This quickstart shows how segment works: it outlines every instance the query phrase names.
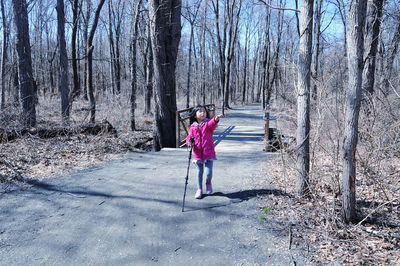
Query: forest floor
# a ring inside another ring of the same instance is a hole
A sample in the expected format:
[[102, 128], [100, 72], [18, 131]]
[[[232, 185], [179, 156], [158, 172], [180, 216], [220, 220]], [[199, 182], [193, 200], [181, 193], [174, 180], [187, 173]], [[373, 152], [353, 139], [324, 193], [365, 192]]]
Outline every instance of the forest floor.
[[[118, 133], [114, 135], [109, 132], [101, 132], [97, 134], [82, 133], [79, 129], [80, 124], [88, 124], [88, 113], [87, 104], [82, 99], [74, 103], [70, 122], [68, 127], [73, 134], [60, 134], [55, 137], [45, 138], [30, 134], [24, 134], [11, 141], [5, 141], [6, 134], [1, 134], [0, 165], [0, 182], [4, 182], [22, 179], [37, 179], [48, 178], [69, 172], [90, 167], [109, 160], [123, 157], [127, 152], [139, 150], [147, 151], [151, 150], [152, 142], [152, 131], [151, 116], [139, 114], [136, 123], [136, 131], [130, 131], [126, 112], [127, 106], [121, 106], [117, 103], [113, 106], [108, 107], [104, 104], [98, 106], [98, 121], [108, 121]], [[42, 98], [37, 113], [37, 128], [49, 130], [62, 128], [66, 128], [60, 121], [59, 111], [53, 112], [58, 109], [55, 102], [50, 103], [47, 98]], [[0, 114], [0, 129], [10, 132], [21, 128], [18, 122], [18, 111], [16, 107], [11, 106]]]
[[[289, 232], [292, 246], [303, 246], [303, 256], [308, 257], [317, 265], [325, 265], [331, 263], [339, 263], [343, 265], [400, 265], [400, 157], [393, 139], [385, 149], [382, 135], [390, 131], [375, 126], [375, 132], [370, 130], [368, 120], [361, 114], [360, 134], [364, 138], [358, 143], [357, 154], [356, 193], [356, 205], [357, 219], [354, 224], [344, 224], [341, 218], [342, 197], [341, 192], [341, 160], [339, 138], [331, 137], [339, 132], [335, 126], [328, 123], [320, 128], [316, 126], [312, 127], [311, 136], [311, 151], [310, 194], [305, 198], [295, 198], [296, 192], [296, 163], [295, 142], [290, 143], [283, 149], [277, 152], [279, 155], [266, 162], [259, 178], [255, 180], [254, 185], [259, 187], [269, 183], [282, 192], [262, 197], [264, 204], [260, 207], [264, 212], [262, 219], [269, 223], [273, 223], [276, 227]], [[272, 110], [272, 114], [277, 117], [277, 128], [286, 135], [286, 139], [293, 139], [296, 134], [296, 115], [294, 111], [290, 112], [288, 108], [280, 107]], [[398, 126], [392, 135], [397, 136], [398, 132]], [[389, 123], [393, 132], [393, 121]]]
[[[317, 265], [335, 262], [347, 265], [399, 265], [400, 237], [400, 201], [399, 180], [400, 166], [396, 158], [384, 162], [388, 169], [387, 178], [379, 179], [379, 183], [365, 176], [357, 182], [358, 223], [349, 226], [342, 223], [340, 217], [341, 200], [340, 194], [332, 187], [341, 185], [332, 175], [336, 176], [332, 169], [324, 169], [324, 163], [316, 163], [314, 176], [318, 181], [312, 182], [313, 191], [308, 199], [295, 199], [295, 176], [293, 154], [289, 148], [265, 163], [265, 169], [254, 182], [254, 188], [271, 184], [283, 193], [278, 194], [260, 195], [262, 202], [260, 206], [261, 219], [286, 232], [289, 236], [289, 247], [302, 247], [304, 256], [310, 258]], [[13, 141], [0, 143], [0, 180], [3, 194], [15, 182], [23, 182], [27, 179], [41, 179], [54, 177], [72, 171], [87, 168], [112, 159], [121, 158], [133, 150], [151, 150], [151, 117], [142, 117], [137, 124], [139, 131], [132, 132], [119, 126], [117, 135], [107, 134], [91, 135], [79, 133], [67, 136], [59, 136], [49, 139], [43, 139], [36, 136], [25, 135]], [[13, 112], [2, 113], [1, 121], [9, 128], [13, 127], [12, 121], [17, 120]], [[38, 127], [51, 127], [57, 124], [56, 119], [39, 117]], [[280, 129], [293, 135], [293, 129], [283, 123]], [[315, 157], [320, 158], [320, 162], [331, 159], [316, 151]], [[77, 112], [82, 109], [82, 113], [87, 113], [78, 103], [76, 107]], [[49, 106], [41, 113], [46, 113], [53, 107]], [[109, 121], [113, 126], [118, 123], [116, 121]], [[77, 118], [72, 121], [83, 121]]]

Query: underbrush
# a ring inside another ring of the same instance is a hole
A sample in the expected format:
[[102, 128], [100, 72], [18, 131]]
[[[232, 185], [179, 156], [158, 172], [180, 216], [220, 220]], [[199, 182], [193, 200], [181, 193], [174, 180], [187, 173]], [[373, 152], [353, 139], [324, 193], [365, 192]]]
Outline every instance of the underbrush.
[[20, 110], [18, 106], [10, 105], [0, 112], [0, 128], [3, 132], [0, 145], [0, 183], [8, 183], [14, 181], [22, 181], [26, 179], [38, 179], [56, 176], [69, 171], [86, 168], [107, 160], [117, 158], [130, 151], [146, 151], [151, 150], [152, 140], [152, 114], [143, 114], [143, 108], [140, 103], [136, 112], [136, 131], [130, 131], [130, 116], [129, 97], [122, 95], [99, 95], [98, 100], [96, 121], [102, 122], [107, 121], [116, 131], [116, 135], [109, 132], [101, 132], [95, 135], [82, 133], [78, 128], [89, 123], [89, 115], [88, 102], [82, 99], [78, 99], [73, 103], [69, 125], [62, 124], [60, 100], [57, 96], [39, 96], [39, 103], [36, 107], [37, 113], [37, 129], [51, 130], [58, 128], [69, 128], [68, 134], [60, 134], [54, 137], [45, 138], [28, 133], [19, 136], [11, 141], [7, 141], [6, 132], [18, 132], [24, 127], [20, 124], [19, 114]]
[[[267, 221], [283, 228], [292, 243], [291, 248], [300, 250], [306, 257], [311, 257], [314, 264], [321, 265], [333, 262], [348, 265], [400, 265], [400, 162], [399, 158], [400, 136], [400, 121], [397, 106], [388, 103], [396, 101], [384, 100], [375, 98], [367, 107], [366, 103], [360, 114], [359, 133], [359, 140], [357, 148], [356, 201], [358, 220], [356, 224], [343, 224], [341, 217], [342, 198], [341, 193], [341, 179], [342, 159], [341, 155], [343, 112], [328, 104], [329, 99], [318, 107], [318, 111], [312, 114], [312, 130], [310, 135], [311, 167], [309, 185], [311, 191], [307, 198], [295, 198], [296, 172], [296, 164], [295, 143], [282, 150], [279, 155], [266, 163], [264, 171], [259, 183], [269, 183], [282, 192], [275, 195], [263, 196], [262, 210], [268, 209], [268, 214], [263, 216]], [[278, 129], [289, 135], [295, 136], [295, 112], [287, 108], [274, 110], [278, 115]]]

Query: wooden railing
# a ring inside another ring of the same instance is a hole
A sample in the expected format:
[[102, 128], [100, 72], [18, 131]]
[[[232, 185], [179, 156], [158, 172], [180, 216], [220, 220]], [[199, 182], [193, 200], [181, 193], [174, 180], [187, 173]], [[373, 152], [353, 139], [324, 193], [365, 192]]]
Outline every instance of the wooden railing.
[[[184, 109], [176, 111], [176, 147], [178, 148], [184, 146], [186, 141], [186, 138], [189, 133], [190, 121], [189, 123], [190, 117], [194, 107]], [[211, 118], [215, 115], [215, 104], [207, 104], [205, 106]]]

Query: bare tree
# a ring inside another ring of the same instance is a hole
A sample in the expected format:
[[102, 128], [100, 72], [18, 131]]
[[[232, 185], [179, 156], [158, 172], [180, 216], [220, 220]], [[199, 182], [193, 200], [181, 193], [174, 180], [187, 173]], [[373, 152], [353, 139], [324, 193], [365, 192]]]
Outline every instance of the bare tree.
[[227, 0], [225, 7], [226, 20], [228, 29], [227, 40], [228, 43], [227, 52], [225, 59], [226, 60], [225, 65], [226, 69], [225, 70], [225, 81], [223, 91], [223, 103], [222, 108], [230, 108], [229, 104], [230, 90], [231, 86], [230, 82], [231, 72], [231, 65], [234, 58], [235, 47], [237, 42], [238, 28], [239, 19], [241, 11], [242, 4], [242, 0], [239, 1], [236, 7], [236, 0], [231, 1]]
[[1, 109], [4, 109], [5, 105], [5, 76], [6, 78], [5, 67], [7, 58], [7, 54], [8, 34], [8, 28], [4, 6], [4, 0], [0, 0], [1, 10], [3, 33], [2, 51], [1, 60]]
[[395, 57], [397, 53], [399, 45], [400, 45], [400, 19], [398, 19], [397, 22], [395, 31], [390, 43], [387, 53], [385, 66], [385, 70], [382, 76], [382, 89], [385, 94], [389, 93], [388, 92], [389, 85], [389, 81], [393, 73], [393, 66], [395, 61]]
[[267, 86], [269, 85], [270, 75], [269, 69], [270, 67], [271, 62], [270, 57], [271, 59], [270, 52], [271, 48], [270, 33], [271, 9], [268, 5], [266, 8], [266, 16], [265, 35], [263, 52], [262, 59], [263, 57], [262, 66], [262, 71], [261, 80], [260, 85], [261, 83], [262, 101], [262, 105], [263, 109], [265, 109], [267, 105], [266, 100], [266, 96]]
[[337, 6], [342, 22], [344, 31], [343, 33], [344, 37], [344, 51], [346, 57], [347, 49], [347, 25], [348, 21], [346, 9], [346, 5], [344, 1], [345, 0], [336, 0], [332, 2]]
[[[219, 69], [219, 77], [220, 75], [219, 84], [219, 91], [221, 90], [223, 91], [225, 87], [225, 71], [226, 73], [225, 66], [225, 60], [226, 38], [226, 27], [227, 27], [225, 22], [224, 20], [223, 29], [223, 34], [221, 37], [220, 22], [220, 15], [219, 0], [213, 0], [212, 3], [215, 16], [215, 21], [217, 40], [217, 48], [219, 63], [220, 64]], [[223, 115], [224, 113], [225, 106], [223, 104], [222, 112]], [[223, 102], [224, 103], [224, 94], [222, 95], [223, 99]]]
[[[109, 27], [110, 59], [110, 66], [111, 84], [113, 93], [121, 93], [121, 53], [120, 55], [121, 30], [123, 19], [125, 7], [125, 1], [119, 0], [114, 4], [112, 0], [108, 0], [108, 12], [109, 22], [108, 20]], [[115, 39], [113, 38], [115, 33]]]
[[309, 179], [310, 161], [310, 92], [311, 63], [312, 53], [312, 36], [313, 14], [313, 0], [303, 0], [302, 2], [300, 18], [300, 35], [299, 58], [298, 83], [297, 102], [298, 109], [297, 110], [297, 163], [296, 192], [298, 196], [303, 196], [308, 193], [309, 189], [308, 184]]
[[323, 0], [316, 0], [315, 20], [314, 33], [314, 56], [313, 75], [314, 83], [313, 85], [312, 96], [315, 101], [317, 98], [317, 83], [316, 83], [318, 76], [319, 66], [320, 44], [321, 29], [322, 9]]
[[365, 65], [363, 73], [363, 91], [370, 94], [374, 94], [374, 87], [376, 59], [378, 48], [379, 39], [380, 31], [383, 9], [383, 4], [384, 0], [368, 0], [367, 9], [366, 31], [365, 42], [365, 56], [364, 54], [365, 61]]
[[176, 102], [176, 85], [175, 74], [177, 54], [181, 35], [181, 0], [166, 0], [161, 2], [156, 0], [149, 1], [150, 27], [154, 64], [155, 100], [154, 128], [153, 129], [153, 150], [158, 151], [164, 147], [175, 147], [176, 143], [175, 132], [176, 134], [175, 121], [175, 114], [177, 109]]
[[136, 130], [135, 119], [136, 100], [137, 82], [137, 78], [136, 74], [137, 70], [137, 62], [136, 64], [137, 58], [137, 46], [138, 32], [139, 16], [140, 8], [142, 1], [143, 0], [138, 0], [137, 4], [136, 2], [134, 17], [132, 18], [133, 22], [132, 29], [132, 38], [131, 43], [132, 47], [131, 48], [132, 52], [131, 73], [131, 97], [130, 101], [131, 107], [131, 130], [134, 131]]
[[31, 50], [29, 36], [29, 26], [28, 19], [27, 4], [25, 0], [12, 0], [16, 34], [16, 45], [18, 56], [18, 73], [19, 87], [22, 104], [22, 111], [21, 118], [22, 122], [25, 126], [32, 127], [36, 125], [35, 93], [32, 67]]
[[[205, 104], [206, 100], [206, 22], [208, 6], [208, 1], [206, 0], [204, 1], [203, 14], [202, 24], [201, 35], [201, 50], [200, 48], [201, 56], [201, 89], [202, 101], [203, 105]], [[211, 97], [211, 101], [212, 103], [212, 99]]]
[[63, 121], [66, 122], [69, 120], [70, 110], [69, 97], [68, 74], [68, 60], [66, 47], [65, 34], [65, 23], [64, 4], [64, 0], [57, 0], [57, 5], [56, 7], [57, 11], [58, 31], [57, 37], [58, 35], [59, 57], [59, 76], [60, 74], [59, 81], [59, 90], [61, 94], [61, 112]]
[[145, 113], [148, 113], [147, 114], [151, 112], [151, 104], [153, 93], [153, 75], [154, 71], [152, 46], [151, 45], [150, 30], [148, 30], [147, 44], [146, 49], [147, 52], [145, 58], [146, 56], [146, 63], [147, 61], [146, 68], [146, 79], [145, 100]]
[[200, 7], [201, 1], [199, 1], [195, 3], [194, 10], [191, 10], [191, 6], [186, 6], [185, 9], [186, 11], [183, 16], [189, 23], [190, 25], [190, 36], [189, 47], [188, 62], [187, 81], [186, 102], [186, 108], [189, 108], [190, 88], [191, 73], [192, 61], [192, 50], [194, 39], [194, 30], [195, 24], [197, 17], [198, 12]]
[[112, 15], [112, 0], [108, 0], [108, 12], [109, 36], [109, 46], [110, 60], [110, 64], [109, 68], [110, 72], [111, 88], [112, 93], [115, 93], [115, 78], [116, 80], [115, 73], [115, 61], [114, 42], [113, 31], [113, 27], [112, 20], [113, 22]]
[[94, 49], [93, 44], [93, 40], [94, 36], [97, 26], [100, 14], [101, 9], [105, 1], [106, 0], [100, 0], [95, 13], [94, 21], [88, 36], [86, 48], [87, 58], [87, 74], [86, 78], [87, 80], [88, 92], [90, 108], [90, 121], [91, 123], [95, 123], [96, 104], [94, 95], [93, 78], [93, 70], [92, 72], [93, 64], [93, 51]]
[[92, 8], [92, 4], [91, 0], [81, 0], [86, 2], [86, 8], [85, 12], [81, 11], [86, 15], [82, 15], [82, 16], [83, 22], [83, 30], [82, 34], [83, 40], [82, 39], [83, 43], [81, 46], [83, 46], [85, 51], [83, 53], [86, 57], [84, 61], [83, 80], [84, 80], [83, 93], [83, 98], [88, 101], [88, 55], [87, 53], [88, 49], [87, 44], [88, 46], [89, 32], [89, 25], [91, 17]]
[[80, 94], [81, 91], [78, 70], [77, 47], [76, 49], [77, 43], [77, 36], [79, 21], [79, 0], [73, 0], [72, 10], [73, 12], [73, 23], [72, 27], [71, 46], [71, 50], [73, 77], [73, 88], [69, 97], [70, 104], [70, 108], [72, 108], [72, 103], [76, 97]]
[[355, 197], [356, 161], [355, 157], [358, 137], [358, 122], [360, 106], [363, 64], [364, 41], [363, 32], [366, 16], [367, 0], [354, 0], [349, 3], [347, 40], [348, 70], [348, 74], [349, 78], [346, 104], [345, 123], [343, 147], [343, 161], [342, 184], [343, 194], [342, 217], [345, 222], [354, 222], [356, 218], [355, 201]]

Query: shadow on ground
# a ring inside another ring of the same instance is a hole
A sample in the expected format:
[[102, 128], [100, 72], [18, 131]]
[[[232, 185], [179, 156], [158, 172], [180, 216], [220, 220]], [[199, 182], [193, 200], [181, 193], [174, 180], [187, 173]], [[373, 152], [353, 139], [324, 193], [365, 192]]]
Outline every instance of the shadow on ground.
[[230, 201], [230, 202], [222, 204], [217, 204], [209, 206], [198, 208], [193, 209], [185, 210], [185, 212], [195, 211], [220, 207], [226, 206], [228, 205], [250, 200], [252, 198], [253, 198], [265, 195], [269, 195], [282, 196], [291, 198], [295, 198], [292, 194], [286, 193], [280, 190], [276, 189], [253, 189], [251, 190], [246, 190], [235, 192], [229, 193], [217, 192], [210, 194], [204, 194], [202, 198], [203, 199], [207, 197], [225, 197], [231, 200]]

